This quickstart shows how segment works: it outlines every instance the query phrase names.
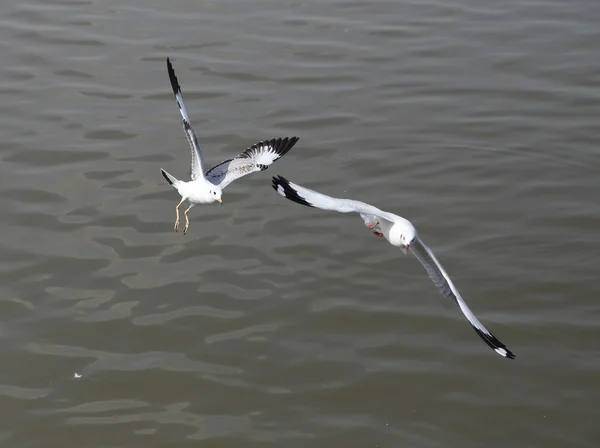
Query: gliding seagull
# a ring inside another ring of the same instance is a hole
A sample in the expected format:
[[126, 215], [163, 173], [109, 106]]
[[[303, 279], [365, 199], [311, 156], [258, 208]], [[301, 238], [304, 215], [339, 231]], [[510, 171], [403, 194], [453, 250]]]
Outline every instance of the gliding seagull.
[[273, 163], [287, 153], [296, 143], [299, 139], [298, 137], [270, 139], [259, 142], [249, 147], [235, 158], [223, 161], [204, 173], [204, 163], [196, 135], [192, 128], [183, 100], [180, 86], [169, 58], [167, 58], [167, 67], [171, 85], [182, 117], [182, 123], [191, 151], [191, 181], [187, 182], [178, 179], [161, 168], [161, 173], [168, 183], [177, 189], [182, 199], [176, 207], [176, 218], [174, 229], [177, 233], [179, 226], [179, 207], [186, 200], [190, 206], [184, 211], [186, 222], [183, 232], [185, 235], [189, 227], [188, 211], [197, 204], [207, 204], [215, 202], [222, 204], [222, 190], [233, 181], [250, 173], [265, 170]]
[[355, 200], [334, 198], [317, 192], [290, 182], [282, 176], [272, 178], [272, 186], [279, 194], [296, 203], [307, 206], [344, 213], [355, 212], [360, 214], [368, 228], [372, 230], [379, 237], [384, 237], [393, 245], [399, 247], [405, 252], [409, 249], [425, 268], [430, 278], [443, 296], [453, 299], [478, 335], [497, 353], [505, 358], [514, 359], [515, 355], [489, 331], [485, 328], [468, 307], [447, 273], [429, 247], [420, 239], [414, 226], [407, 220], [397, 215], [383, 211], [371, 205]]

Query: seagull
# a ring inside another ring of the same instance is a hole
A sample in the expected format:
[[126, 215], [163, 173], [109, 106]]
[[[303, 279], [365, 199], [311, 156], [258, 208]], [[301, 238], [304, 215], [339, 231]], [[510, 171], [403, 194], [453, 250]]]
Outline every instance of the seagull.
[[177, 189], [181, 197], [181, 201], [176, 205], [176, 219], [173, 231], [177, 232], [179, 227], [179, 207], [186, 200], [190, 206], [184, 212], [186, 222], [183, 232], [185, 236], [189, 227], [188, 212], [198, 204], [222, 203], [222, 190], [233, 181], [250, 173], [265, 170], [273, 163], [287, 153], [296, 143], [300, 139], [296, 137], [289, 137], [266, 140], [254, 144], [234, 158], [225, 160], [204, 173], [205, 165], [196, 135], [191, 125], [183, 100], [180, 86], [169, 58], [167, 58], [167, 68], [171, 84], [182, 118], [182, 123], [191, 151], [191, 180], [187, 182], [178, 179], [162, 168], [160, 170], [162, 175], [170, 185]]
[[344, 213], [356, 212], [360, 214], [366, 226], [379, 237], [385, 237], [393, 246], [400, 247], [405, 253], [409, 250], [423, 265], [430, 278], [443, 296], [454, 300], [475, 331], [487, 345], [493, 349], [496, 353], [506, 358], [514, 359], [515, 355], [500, 341], [476, 318], [463, 299], [449, 276], [432, 251], [421, 239], [411, 222], [395, 214], [383, 211], [371, 205], [355, 200], [334, 198], [290, 182], [282, 176], [272, 177], [272, 186], [279, 194], [292, 201], [302, 205]]

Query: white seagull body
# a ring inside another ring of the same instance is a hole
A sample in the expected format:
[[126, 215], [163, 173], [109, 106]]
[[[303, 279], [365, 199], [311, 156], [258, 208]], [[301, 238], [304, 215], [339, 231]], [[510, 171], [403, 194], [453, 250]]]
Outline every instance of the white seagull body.
[[182, 123], [191, 151], [191, 180], [187, 182], [178, 179], [161, 168], [161, 173], [168, 183], [178, 190], [181, 200], [176, 207], [176, 218], [174, 230], [178, 232], [179, 222], [179, 207], [185, 200], [190, 205], [185, 211], [186, 224], [183, 233], [187, 232], [189, 225], [188, 211], [197, 204], [222, 203], [222, 190], [233, 181], [253, 172], [262, 171], [284, 155], [294, 146], [299, 139], [298, 137], [272, 139], [258, 142], [239, 154], [236, 158], [223, 161], [204, 173], [205, 166], [196, 135], [191, 125], [183, 100], [180, 86], [169, 58], [167, 58], [167, 67], [171, 85], [182, 117]]
[[489, 331], [482, 324], [475, 316], [465, 302], [449, 276], [429, 247], [420, 239], [414, 226], [407, 220], [397, 215], [383, 211], [371, 205], [356, 200], [334, 198], [295, 184], [282, 177], [283, 176], [273, 177], [273, 188], [281, 195], [292, 201], [307, 206], [344, 213], [354, 212], [359, 213], [368, 227], [379, 237], [384, 237], [393, 245], [399, 247], [404, 251], [410, 250], [425, 268], [430, 278], [443, 296], [453, 299], [478, 335], [498, 354], [506, 358], [514, 359], [515, 355]]

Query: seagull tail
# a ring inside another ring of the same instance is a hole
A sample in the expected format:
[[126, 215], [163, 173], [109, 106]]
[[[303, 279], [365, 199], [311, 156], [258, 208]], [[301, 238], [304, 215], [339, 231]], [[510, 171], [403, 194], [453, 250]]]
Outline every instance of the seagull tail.
[[176, 185], [180, 182], [178, 179], [171, 175], [163, 169], [161, 167], [161, 173], [168, 183], [176, 188]]

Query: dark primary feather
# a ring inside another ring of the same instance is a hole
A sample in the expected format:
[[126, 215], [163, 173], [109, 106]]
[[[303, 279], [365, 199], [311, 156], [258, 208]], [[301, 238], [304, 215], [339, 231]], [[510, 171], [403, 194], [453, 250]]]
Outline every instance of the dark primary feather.
[[292, 201], [305, 206], [314, 207], [314, 206], [301, 197], [296, 190], [291, 187], [288, 180], [280, 175], [272, 178], [272, 186], [275, 191], [282, 192], [286, 198]]
[[161, 169], [161, 173], [166, 180], [170, 185], [173, 185], [173, 183], [167, 174], [163, 169]]
[[178, 80], [173, 67], [171, 63], [169, 58], [167, 56], [167, 65], [168, 73], [170, 81], [174, 94], [177, 95], [180, 91], [181, 93], [181, 89], [179, 85]]
[[500, 348], [504, 349], [506, 352], [506, 358], [511, 359], [515, 359], [515, 355], [500, 341], [492, 334], [487, 334], [476, 327], [472, 326], [474, 330], [488, 346], [495, 350], [495, 349]]

